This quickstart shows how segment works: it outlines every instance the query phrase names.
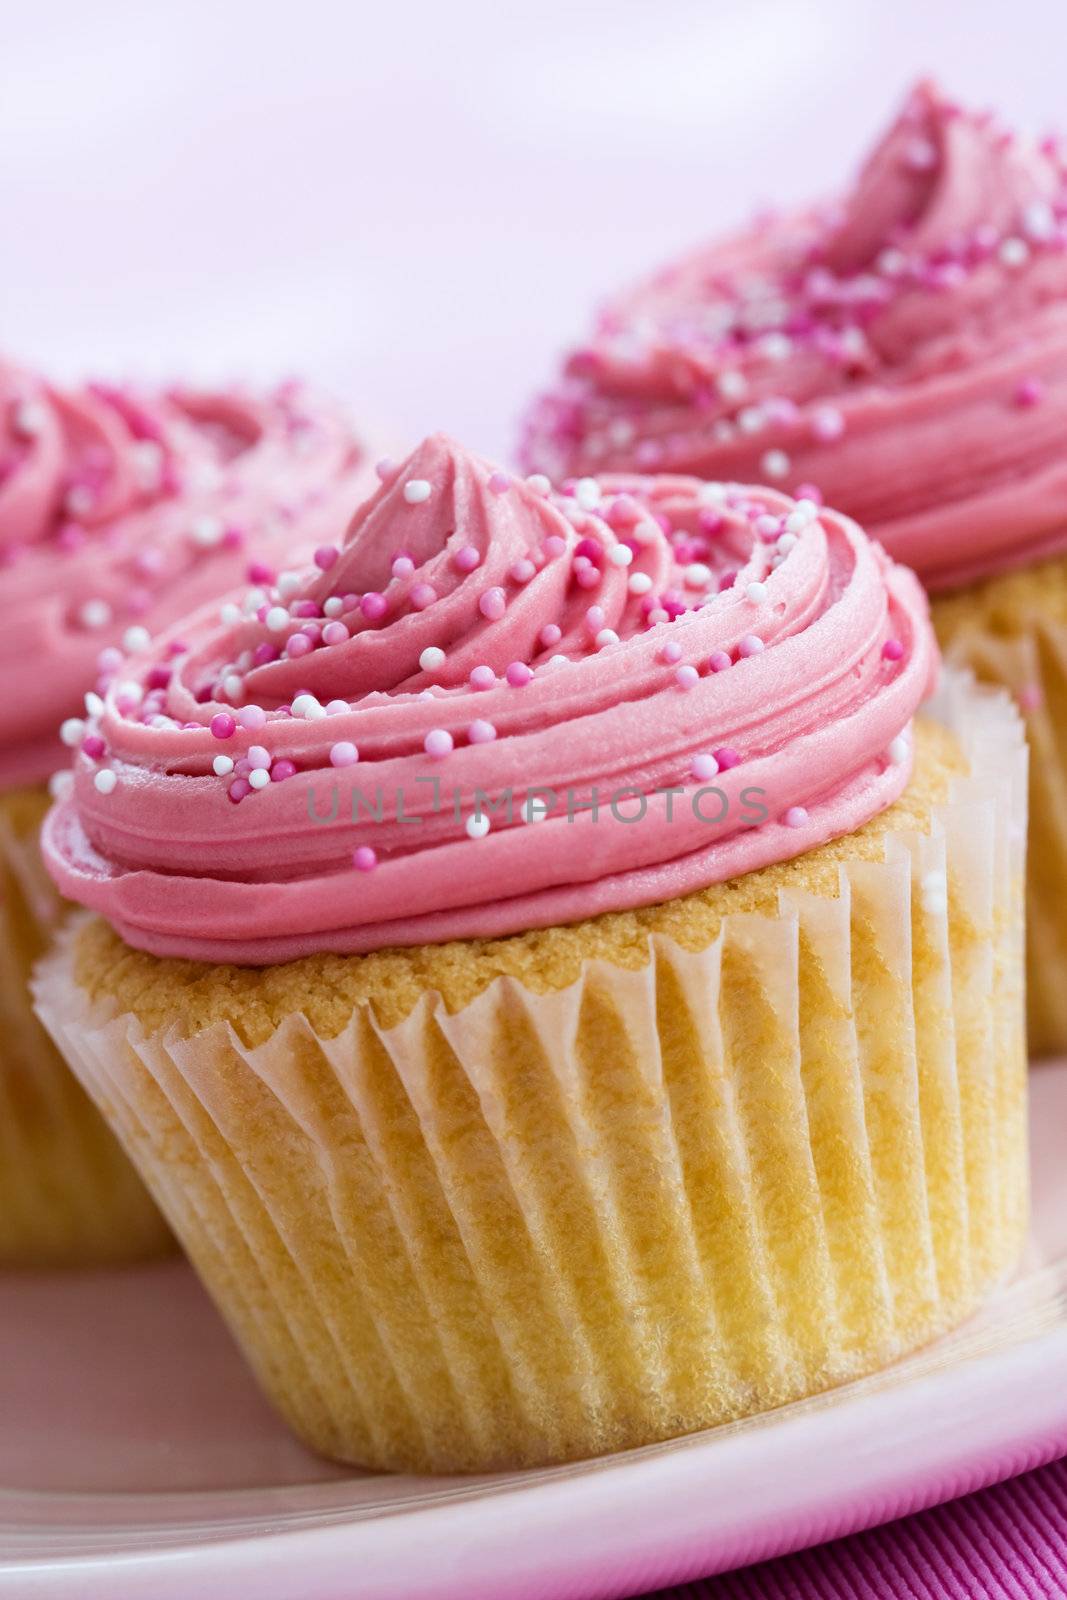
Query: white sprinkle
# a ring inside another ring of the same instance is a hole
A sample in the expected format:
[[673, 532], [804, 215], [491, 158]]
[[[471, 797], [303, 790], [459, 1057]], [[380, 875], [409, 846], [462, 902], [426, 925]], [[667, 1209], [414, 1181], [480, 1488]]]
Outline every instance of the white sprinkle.
[[634, 595], [640, 596], [648, 593], [652, 587], [652, 577], [645, 573], [634, 573], [628, 577], [628, 592]]
[[288, 610], [282, 606], [273, 606], [267, 612], [265, 619], [265, 624], [268, 630], [275, 632], [284, 631], [289, 625], [291, 619]]
[[221, 541], [224, 531], [224, 525], [219, 518], [207, 514], [194, 519], [190, 529], [190, 534], [194, 543], [203, 548], [209, 548], [216, 545]]
[[903, 274], [908, 264], [907, 258], [903, 252], [895, 248], [887, 248], [882, 250], [876, 259], [877, 270], [885, 277], [897, 277]]
[[684, 573], [684, 582], [688, 587], [697, 588], [707, 588], [712, 581], [713, 575], [711, 568], [704, 563], [694, 562], [686, 566]]
[[575, 487], [574, 500], [585, 511], [593, 511], [599, 506], [601, 498], [600, 486], [595, 478], [586, 477], [579, 479]]
[[762, 471], [772, 478], [784, 478], [790, 470], [791, 464], [789, 456], [782, 449], [771, 449], [764, 453], [760, 463]]
[[243, 607], [245, 612], [250, 615], [256, 613], [268, 600], [267, 592], [259, 587], [248, 590], [243, 599]]
[[162, 446], [156, 440], [144, 439], [135, 442], [130, 450], [136, 476], [140, 487], [147, 492], [158, 489], [162, 480], [165, 460], [165, 453]]
[[326, 716], [326, 711], [315, 696], [309, 693], [305, 693], [297, 696], [292, 703], [291, 709], [293, 716], [309, 720], [316, 720]]
[[87, 601], [82, 605], [78, 614], [80, 622], [87, 628], [94, 630], [106, 627], [111, 623], [113, 616], [112, 608], [107, 602], [101, 599], [92, 599]]
[[53, 799], [59, 800], [67, 798], [72, 792], [74, 783], [73, 774], [66, 769], [52, 774], [48, 783], [49, 792]]
[[117, 786], [117, 775], [112, 769], [100, 769], [94, 776], [93, 780], [95, 789], [102, 795], [110, 795]]
[[767, 599], [767, 587], [765, 583], [757, 581], [749, 583], [746, 587], [746, 594], [748, 599], [754, 603], [761, 603]]
[[716, 378], [716, 388], [720, 397], [727, 402], [737, 402], [744, 398], [748, 391], [748, 383], [746, 377], [739, 369], [727, 369]]
[[542, 797], [536, 796], [529, 796], [522, 806], [521, 811], [522, 820], [529, 824], [535, 824], [544, 821], [550, 809], [549, 802]]
[[325, 616], [329, 618], [336, 618], [342, 615], [344, 610], [344, 602], [341, 596], [332, 596], [325, 601], [322, 608]]
[[598, 649], [603, 649], [619, 643], [619, 635], [613, 630], [609, 628], [603, 628], [595, 635], [595, 643]]
[[609, 562], [618, 567], [627, 567], [633, 562], [634, 553], [630, 546], [620, 543], [610, 548], [608, 555]]
[[140, 625], [135, 625], [128, 628], [123, 635], [122, 644], [124, 649], [130, 653], [139, 653], [148, 649], [151, 643], [151, 636], [146, 628]]
[[534, 473], [527, 476], [526, 483], [536, 494], [547, 495], [551, 490], [551, 480], [542, 473]]
[[490, 819], [488, 815], [478, 812], [467, 818], [465, 828], [467, 835], [472, 839], [479, 839], [485, 837], [490, 830]]
[[24, 438], [32, 438], [41, 432], [46, 425], [48, 414], [47, 409], [43, 403], [34, 401], [23, 401], [14, 408], [12, 419], [12, 427], [17, 434]]
[[737, 419], [737, 425], [743, 433], [753, 434], [762, 430], [766, 425], [766, 418], [761, 407], [757, 406], [751, 406], [743, 409], [739, 412]]
[[776, 549], [780, 555], [785, 555], [797, 545], [797, 535], [793, 532], [787, 531], [780, 535], [776, 543]]
[[1023, 239], [1013, 236], [1004, 240], [999, 247], [998, 256], [1001, 263], [1008, 268], [1014, 269], [1022, 267], [1029, 260], [1030, 252], [1029, 247]]
[[406, 482], [403, 489], [403, 497], [408, 504], [419, 504], [428, 500], [432, 492], [432, 485], [426, 480], [414, 479]]
[[73, 748], [80, 744], [86, 733], [86, 724], [83, 719], [72, 717], [65, 720], [61, 725], [59, 730], [61, 741], [67, 746]]
[[240, 607], [232, 602], [228, 602], [220, 608], [220, 620], [225, 625], [234, 625], [241, 622], [243, 614]]
[[1050, 240], [1055, 233], [1056, 221], [1052, 207], [1045, 200], [1034, 200], [1025, 207], [1022, 218], [1023, 231], [1031, 241], [1041, 243]]
[[618, 448], [624, 448], [634, 440], [637, 431], [634, 423], [623, 417], [612, 422], [608, 429], [608, 434], [611, 444]]
[[85, 705], [87, 713], [93, 717], [97, 717], [101, 715], [105, 708], [105, 703], [101, 696], [94, 691], [88, 691], [85, 696]]
[[887, 760], [892, 765], [901, 765], [906, 761], [908, 753], [908, 744], [903, 735], [893, 738], [887, 750]]
[[229, 775], [233, 770], [235, 764], [233, 758], [227, 755], [220, 754], [214, 757], [212, 765], [214, 773], [218, 776], [223, 777]]
[[789, 335], [779, 331], [772, 331], [762, 336], [759, 340], [757, 346], [759, 353], [771, 361], [778, 362], [785, 360], [791, 354], [793, 347], [793, 342]]
[[652, 542], [660, 536], [661, 532], [659, 525], [651, 518], [643, 518], [635, 524], [630, 535], [640, 544], [646, 544]]
[[64, 498], [64, 507], [68, 514], [75, 518], [84, 516], [91, 512], [95, 503], [94, 493], [85, 485], [76, 485], [67, 492]]
[[247, 773], [247, 781], [251, 788], [258, 790], [267, 786], [271, 781], [270, 773], [268, 769], [264, 768], [255, 768]]
[[278, 593], [283, 600], [289, 600], [304, 587], [304, 577], [300, 572], [289, 569], [279, 573], [276, 586]]
[[244, 695], [244, 683], [240, 675], [236, 673], [228, 673], [222, 679], [222, 690], [231, 703], [235, 703]]
[[419, 658], [419, 665], [425, 672], [431, 672], [440, 668], [444, 663], [446, 658], [444, 650], [431, 646], [423, 650]]
[[727, 486], [721, 482], [709, 480], [701, 484], [698, 490], [697, 498], [702, 505], [719, 506], [723, 505], [727, 497]]

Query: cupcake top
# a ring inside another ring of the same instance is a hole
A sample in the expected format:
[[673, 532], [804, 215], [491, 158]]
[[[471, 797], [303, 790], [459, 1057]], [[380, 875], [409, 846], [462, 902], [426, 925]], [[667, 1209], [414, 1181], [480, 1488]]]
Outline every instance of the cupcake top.
[[200, 615], [157, 649], [127, 658], [91, 714], [69, 785], [45, 824], [45, 859], [64, 894], [104, 913], [129, 943], [157, 953], [259, 965], [321, 950], [346, 952], [523, 930], [665, 899], [794, 855], [857, 827], [899, 796], [911, 768], [910, 721], [937, 668], [921, 586], [845, 517], [775, 493], [679, 477], [581, 480], [557, 494], [545, 478], [513, 479], [440, 436], [428, 439], [356, 512], [341, 544], [319, 548], [313, 565]]
[[277, 563], [290, 545], [337, 537], [347, 521], [364, 454], [343, 414], [289, 383], [268, 394], [178, 391], [150, 394], [101, 385], [62, 390], [35, 374], [0, 361], [0, 568], [7, 611], [0, 642], [0, 674], [11, 687], [0, 737], [0, 788], [40, 781], [64, 759], [56, 728], [68, 716], [67, 740], [76, 739], [83, 694], [122, 657], [116, 646], [138, 648], [188, 610], [242, 581], [251, 562]]
[[1067, 420], [1067, 191], [1064, 162], [1054, 141], [1027, 146], [984, 115], [967, 114], [926, 83], [918, 86], [841, 203], [762, 221], [738, 237], [703, 248], [607, 308], [589, 345], [571, 355], [562, 384], [532, 408], [524, 445], [526, 462], [551, 473], [644, 469], [817, 486], [830, 503], [843, 507], [938, 590], [1067, 549], [1067, 461], [1061, 447]]

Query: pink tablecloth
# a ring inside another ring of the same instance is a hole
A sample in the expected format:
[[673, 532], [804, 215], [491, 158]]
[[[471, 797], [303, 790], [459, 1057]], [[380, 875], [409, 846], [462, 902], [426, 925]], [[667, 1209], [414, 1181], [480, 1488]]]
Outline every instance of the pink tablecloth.
[[874, 1530], [720, 1577], [661, 1591], [647, 1600], [1040, 1600], [1067, 1595], [1067, 1457], [1014, 1480]]

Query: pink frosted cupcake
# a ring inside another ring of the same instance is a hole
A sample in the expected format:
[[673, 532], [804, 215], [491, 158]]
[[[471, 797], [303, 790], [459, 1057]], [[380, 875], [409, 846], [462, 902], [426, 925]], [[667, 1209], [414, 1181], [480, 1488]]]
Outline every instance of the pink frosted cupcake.
[[1055, 141], [1029, 146], [987, 116], [966, 113], [924, 83], [911, 96], [840, 202], [764, 221], [738, 237], [704, 246], [608, 307], [590, 344], [571, 357], [563, 383], [533, 407], [524, 448], [529, 464], [560, 475], [643, 468], [776, 482], [845, 509], [918, 573], [934, 596], [933, 619], [945, 657], [1011, 689], [1026, 713], [1031, 747], [1028, 988], [1031, 1049], [1067, 1049], [1067, 988], [1060, 979], [1067, 957], [1067, 830], [1062, 799], [1067, 773], [1067, 457], [1067, 172]]
[[67, 747], [96, 748], [84, 721], [127, 652], [144, 652], [153, 634], [204, 601], [259, 573], [270, 581], [295, 550], [335, 538], [347, 519], [365, 467], [363, 450], [340, 411], [310, 399], [294, 384], [268, 394], [180, 391], [147, 394], [100, 384], [65, 390], [22, 368], [2, 363], [0, 370], [0, 557], [6, 606], [0, 645], [0, 673], [9, 687], [0, 744], [0, 1032], [0, 1264], [86, 1263], [148, 1254], [162, 1246], [167, 1232], [138, 1180], [32, 1014], [27, 982], [29, 968], [51, 939], [63, 909], [38, 860], [37, 830], [48, 801], [48, 776], [70, 756]]

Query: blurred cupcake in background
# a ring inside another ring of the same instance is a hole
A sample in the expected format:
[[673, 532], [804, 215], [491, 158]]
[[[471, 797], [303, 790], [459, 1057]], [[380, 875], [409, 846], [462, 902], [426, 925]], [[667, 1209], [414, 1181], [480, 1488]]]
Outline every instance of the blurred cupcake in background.
[[48, 802], [48, 778], [75, 748], [94, 749], [89, 721], [126, 653], [143, 654], [155, 633], [195, 606], [245, 580], [275, 581], [291, 550], [335, 539], [350, 515], [365, 464], [362, 449], [340, 412], [289, 384], [270, 394], [182, 391], [149, 394], [100, 384], [66, 390], [23, 368], [0, 363], [0, 555], [6, 619], [0, 642], [0, 674], [8, 688], [0, 755], [0, 1265], [88, 1264], [147, 1255], [163, 1247], [168, 1236], [158, 1213], [90, 1103], [66, 1070], [31, 1011], [28, 971], [52, 937], [64, 910], [40, 862], [36, 836]]
[[1028, 920], [1029, 1035], [1035, 1053], [1067, 1050], [1067, 915], [1067, 466], [1067, 186], [1058, 144], [1026, 145], [987, 115], [970, 115], [922, 83], [840, 202], [762, 221], [743, 234], [702, 248], [607, 307], [591, 342], [570, 357], [563, 381], [530, 412], [522, 451], [528, 464], [558, 476], [633, 468], [777, 482], [845, 509], [919, 574], [932, 594], [934, 625], [947, 658], [1012, 689], [1025, 714], [1032, 748]]
[[325, 1453], [380, 1469], [451, 1471], [519, 1467], [634, 1446], [763, 1410], [879, 1367], [961, 1320], [1013, 1265], [1025, 1232], [1027, 1181], [1021, 954], [1025, 746], [1010, 698], [954, 677], [916, 719], [938, 672], [921, 585], [843, 516], [779, 494], [678, 477], [577, 482], [571, 495], [510, 477], [440, 436], [424, 443], [293, 585], [256, 593], [221, 621], [215, 608], [121, 669], [76, 753], [74, 782], [45, 822], [44, 855], [62, 893], [90, 908], [37, 971], [40, 1015], [130, 1153], [276, 1404], [303, 1438]]

